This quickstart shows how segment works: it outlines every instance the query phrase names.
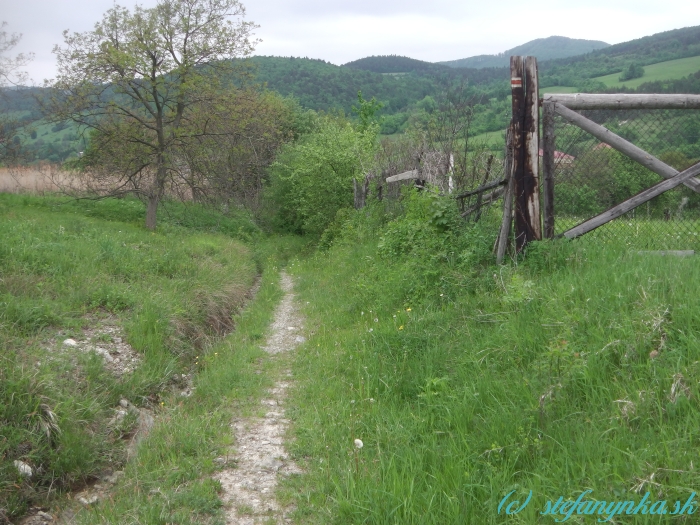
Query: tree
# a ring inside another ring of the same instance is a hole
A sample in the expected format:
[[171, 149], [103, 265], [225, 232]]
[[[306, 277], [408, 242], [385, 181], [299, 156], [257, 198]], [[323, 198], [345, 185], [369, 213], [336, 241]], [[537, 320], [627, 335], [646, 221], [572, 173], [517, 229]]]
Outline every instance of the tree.
[[358, 129], [345, 119], [326, 115], [319, 117], [315, 130], [294, 143], [283, 147], [277, 161], [272, 167], [272, 177], [270, 191], [270, 200], [275, 203], [278, 225], [287, 229], [302, 233], [321, 234], [334, 219], [339, 209], [353, 206], [353, 181], [362, 180], [372, 164], [377, 147], [376, 140], [378, 127], [375, 123], [363, 130]]
[[0, 25], [0, 87], [4, 87], [9, 84], [16, 85], [20, 84], [26, 80], [27, 76], [25, 72], [21, 71], [21, 68], [28, 64], [33, 58], [33, 54], [25, 54], [21, 53], [13, 57], [6, 56], [6, 53], [17, 45], [21, 39], [22, 34], [9, 34], [4, 29], [8, 23], [3, 21]]
[[643, 77], [645, 72], [644, 68], [639, 64], [635, 62], [631, 62], [622, 72], [621, 76], [619, 77], [619, 81], [625, 81]]
[[[301, 109], [291, 99], [285, 99], [273, 92], [261, 92], [251, 89], [229, 89], [218, 98], [197, 107], [197, 114], [207, 120], [207, 134], [196, 136], [182, 147], [182, 171], [187, 190], [193, 200], [228, 207], [232, 204], [241, 205], [252, 211], [258, 211], [267, 169], [274, 160], [280, 146], [298, 135], [299, 124], [296, 120]], [[194, 120], [195, 129], [201, 128], [202, 124]]]
[[65, 47], [55, 46], [59, 74], [53, 85], [53, 95], [45, 104], [46, 111], [54, 121], [70, 120], [91, 131], [93, 145], [83, 164], [103, 194], [135, 194], [147, 201], [146, 228], [155, 230], [157, 209], [161, 199], [176, 183], [182, 172], [179, 151], [189, 140], [209, 134], [207, 119], [196, 114], [196, 108], [216, 98], [232, 79], [235, 58], [250, 55], [256, 42], [251, 39], [255, 24], [243, 20], [245, 9], [238, 0], [160, 0], [154, 8], [135, 7], [133, 12], [118, 5], [108, 11], [92, 32], [72, 33], [64, 32]]
[[[26, 80], [27, 76], [21, 69], [33, 59], [33, 54], [19, 54], [13, 57], [7, 55], [7, 52], [14, 48], [19, 42], [22, 34], [10, 34], [4, 30], [7, 22], [1, 22], [0, 27], [0, 101], [6, 106], [5, 89], [10, 85], [17, 87]], [[20, 148], [21, 144], [17, 132], [20, 127], [18, 120], [7, 115], [6, 108], [2, 107], [0, 111], [0, 163], [11, 163], [17, 161], [20, 156]]]

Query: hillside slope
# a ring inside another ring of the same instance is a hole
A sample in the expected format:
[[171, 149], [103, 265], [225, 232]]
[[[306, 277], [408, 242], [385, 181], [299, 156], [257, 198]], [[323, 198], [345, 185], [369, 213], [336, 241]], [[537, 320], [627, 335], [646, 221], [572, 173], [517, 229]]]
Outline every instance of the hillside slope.
[[482, 55], [456, 60], [438, 62], [453, 68], [461, 68], [468, 67], [472, 68], [505, 67], [509, 66], [509, 59], [510, 55], [536, 56], [540, 61], [563, 58], [585, 54], [611, 45], [601, 41], [578, 39], [573, 39], [561, 36], [552, 36], [547, 38], [536, 39], [496, 55]]
[[617, 44], [580, 56], [547, 61], [540, 64], [540, 75], [541, 85], [553, 85], [575, 86], [583, 80], [619, 73], [633, 62], [644, 66], [661, 62], [700, 55], [700, 26], [672, 30]]

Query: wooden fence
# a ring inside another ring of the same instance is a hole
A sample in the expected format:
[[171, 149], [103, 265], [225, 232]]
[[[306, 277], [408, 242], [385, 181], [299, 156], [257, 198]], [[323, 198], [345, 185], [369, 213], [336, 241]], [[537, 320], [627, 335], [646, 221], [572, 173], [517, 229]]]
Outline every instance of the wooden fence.
[[[555, 224], [556, 216], [555, 169], [573, 161], [574, 156], [556, 150], [557, 137], [554, 122], [556, 116], [581, 129], [599, 141], [598, 147], [611, 148], [663, 178], [661, 182], [652, 185], [595, 215], [567, 228], [559, 236], [573, 238], [586, 234], [668, 191], [681, 185], [700, 193], [700, 163], [679, 170], [602, 125], [581, 114], [582, 110], [649, 110], [653, 109], [684, 110], [700, 110], [700, 95], [616, 94], [546, 94], [539, 99], [536, 58], [513, 56], [511, 61], [512, 120], [508, 131], [509, 141], [507, 159], [503, 221], [497, 244], [497, 262], [501, 263], [505, 254], [512, 222], [514, 226], [515, 251], [519, 254], [530, 241], [556, 237]], [[542, 133], [540, 146], [540, 107], [542, 111]]]

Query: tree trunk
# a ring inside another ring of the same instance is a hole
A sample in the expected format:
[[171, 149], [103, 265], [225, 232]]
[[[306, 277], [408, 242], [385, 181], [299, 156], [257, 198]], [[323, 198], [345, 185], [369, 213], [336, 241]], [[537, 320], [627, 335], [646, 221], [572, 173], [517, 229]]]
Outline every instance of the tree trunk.
[[146, 228], [152, 231], [156, 229], [157, 217], [157, 210], [160, 198], [158, 194], [153, 194], [148, 197], [147, 209], [146, 214]]

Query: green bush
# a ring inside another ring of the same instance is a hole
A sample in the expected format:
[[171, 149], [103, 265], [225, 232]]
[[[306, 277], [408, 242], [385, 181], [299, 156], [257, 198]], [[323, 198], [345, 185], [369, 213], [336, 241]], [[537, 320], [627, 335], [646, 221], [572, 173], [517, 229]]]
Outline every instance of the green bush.
[[271, 181], [267, 193], [270, 204], [274, 209], [272, 223], [278, 229], [300, 233], [320, 235], [334, 219], [339, 209], [353, 206], [353, 180], [363, 176], [374, 155], [377, 129], [374, 124], [364, 130], [360, 130], [341, 117], [323, 116], [319, 118], [315, 131], [301, 138], [298, 142], [284, 147], [271, 171]]

